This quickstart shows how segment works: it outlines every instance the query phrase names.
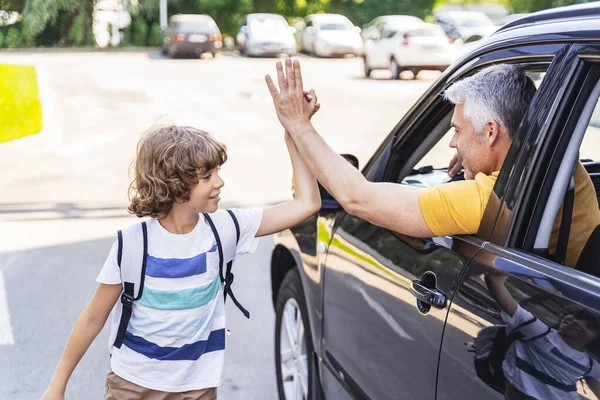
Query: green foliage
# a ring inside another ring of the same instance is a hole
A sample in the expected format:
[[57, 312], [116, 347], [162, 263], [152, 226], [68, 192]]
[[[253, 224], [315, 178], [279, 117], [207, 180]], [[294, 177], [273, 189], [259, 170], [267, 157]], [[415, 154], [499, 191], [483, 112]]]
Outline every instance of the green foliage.
[[75, 46], [80, 46], [83, 42], [84, 38], [84, 34], [83, 19], [82, 15], [78, 15], [73, 21], [73, 23], [71, 26], [68, 37], [70, 42]]
[[532, 12], [539, 11], [545, 9], [569, 5], [590, 2], [590, 0], [510, 0], [510, 6], [515, 13]]
[[133, 27], [133, 33], [132, 44], [136, 46], [145, 46], [147, 41], [148, 33], [148, 27], [146, 21], [142, 18], [137, 18], [133, 19], [132, 23]]
[[148, 45], [153, 47], [157, 47], [161, 46], [163, 38], [163, 34], [161, 30], [159, 25], [156, 23], [151, 26], [151, 27], [147, 43]]
[[4, 47], [5, 35], [3, 31], [0, 31], [0, 48], [3, 48]]
[[11, 26], [8, 30], [5, 39], [5, 46], [8, 48], [16, 48], [20, 47], [22, 42], [22, 38], [21, 33], [19, 29], [13, 26]]

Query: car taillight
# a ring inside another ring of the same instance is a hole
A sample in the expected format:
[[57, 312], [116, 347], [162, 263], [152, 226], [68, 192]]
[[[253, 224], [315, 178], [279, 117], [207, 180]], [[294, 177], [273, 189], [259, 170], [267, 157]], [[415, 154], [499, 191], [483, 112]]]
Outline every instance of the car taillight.
[[409, 44], [409, 39], [407, 35], [404, 35], [403, 41], [402, 42], [402, 46], [408, 46]]
[[182, 42], [186, 41], [187, 37], [185, 34], [178, 34], [174, 36], [174, 41], [177, 42]]
[[448, 38], [448, 43], [450, 44], [454, 44], [454, 40], [452, 38]]
[[222, 41], [222, 35], [220, 34], [213, 34], [209, 36], [209, 41], [213, 42], [218, 41]]

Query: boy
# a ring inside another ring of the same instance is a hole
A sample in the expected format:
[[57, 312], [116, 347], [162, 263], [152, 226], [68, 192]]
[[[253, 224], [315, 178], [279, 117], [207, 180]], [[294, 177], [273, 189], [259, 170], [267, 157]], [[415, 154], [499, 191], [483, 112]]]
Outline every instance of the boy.
[[[150, 130], [138, 145], [129, 211], [139, 217], [150, 217], [147, 221], [148, 249], [142, 296], [135, 303], [122, 346], [112, 347], [120, 321], [114, 317], [111, 332], [111, 370], [107, 375], [105, 399], [149, 399], [153, 400], [180, 399], [215, 400], [223, 369], [225, 338], [225, 320], [223, 295], [219, 272], [219, 259], [215, 238], [202, 213], [226, 213], [217, 210], [223, 181], [217, 172], [227, 158], [225, 146], [203, 131], [188, 127], [169, 126]], [[253, 252], [257, 244], [255, 238], [278, 232], [298, 224], [319, 210], [321, 204], [316, 181], [299, 155], [288, 133], [285, 138], [294, 171], [295, 199], [270, 208], [247, 210], [232, 210], [239, 224], [240, 235], [235, 249], [223, 248], [223, 264], [244, 254]], [[99, 286], [93, 298], [77, 320], [43, 400], [63, 399], [69, 377], [79, 361], [104, 325], [113, 307], [121, 307], [122, 283], [117, 259], [118, 247], [115, 242], [97, 279]], [[319, 108], [313, 91], [310, 96], [305, 91], [306, 100], [298, 106], [311, 118]], [[221, 242], [235, 243], [236, 231], [232, 222], [230, 231], [220, 230]]]

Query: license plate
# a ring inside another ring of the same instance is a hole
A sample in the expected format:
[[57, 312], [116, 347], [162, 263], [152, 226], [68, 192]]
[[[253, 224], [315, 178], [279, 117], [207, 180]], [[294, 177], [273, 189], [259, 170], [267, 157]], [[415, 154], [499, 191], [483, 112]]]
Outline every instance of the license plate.
[[207, 37], [206, 35], [190, 35], [188, 39], [189, 42], [192, 43], [202, 43], [206, 42], [208, 38]]

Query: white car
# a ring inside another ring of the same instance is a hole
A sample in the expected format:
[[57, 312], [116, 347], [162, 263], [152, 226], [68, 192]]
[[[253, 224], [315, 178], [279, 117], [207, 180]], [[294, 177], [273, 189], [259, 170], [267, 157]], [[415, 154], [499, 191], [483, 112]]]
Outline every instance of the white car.
[[320, 57], [335, 56], [343, 56], [349, 54], [360, 56], [363, 52], [363, 41], [360, 35], [360, 28], [355, 26], [347, 17], [337, 14], [314, 14], [305, 18], [305, 26], [300, 35], [300, 43], [301, 51]]
[[238, 50], [244, 55], [251, 56], [273, 56], [283, 54], [290, 56], [296, 54], [296, 42], [294, 37], [295, 29], [290, 27], [285, 19], [280, 15], [274, 14], [256, 13], [258, 14], [248, 14], [236, 37]]
[[420, 22], [406, 24], [402, 27], [387, 26], [374, 39], [368, 40], [365, 44], [364, 57], [363, 55], [365, 76], [370, 76], [372, 70], [379, 69], [388, 69], [392, 74], [393, 79], [399, 79], [400, 73], [406, 70], [412, 71], [415, 77], [422, 70], [436, 70], [443, 71], [456, 60], [456, 49], [449, 43], [449, 39], [442, 28], [438, 25]]
[[455, 40], [468, 38], [479, 34], [482, 38], [486, 38], [499, 29], [487, 15], [481, 12], [471, 11], [445, 11], [436, 15], [436, 23], [440, 25], [451, 39]]
[[381, 34], [384, 30], [397, 29], [401, 29], [407, 25], [411, 25], [424, 22], [423, 20], [415, 16], [405, 15], [388, 15], [384, 16], [380, 16], [374, 19], [363, 27], [361, 34], [365, 42], [372, 40], [379, 40]]

